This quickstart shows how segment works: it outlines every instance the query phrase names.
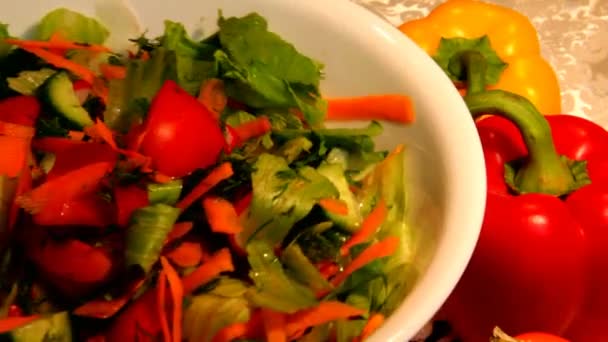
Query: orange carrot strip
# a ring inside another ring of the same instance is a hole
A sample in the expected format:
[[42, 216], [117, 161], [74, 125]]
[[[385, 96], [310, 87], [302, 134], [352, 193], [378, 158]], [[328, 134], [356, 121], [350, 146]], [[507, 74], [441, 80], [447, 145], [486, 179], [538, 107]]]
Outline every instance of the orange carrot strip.
[[49, 63], [59, 68], [62, 68], [68, 70], [77, 76], [84, 80], [90, 84], [93, 84], [95, 77], [94, 72], [84, 66], [74, 62], [64, 57], [43, 49], [42, 48], [28, 47], [22, 47], [22, 49], [31, 53], [35, 55]]
[[182, 279], [182, 283], [184, 291], [184, 294], [189, 294], [200, 286], [208, 282], [212, 279], [220, 274], [221, 272], [234, 271], [234, 266], [232, 262], [232, 258], [228, 248], [223, 248], [214, 254], [205, 262], [194, 271], [183, 278]]
[[374, 313], [369, 318], [356, 342], [362, 342], [365, 340], [382, 325], [385, 319], [384, 315], [380, 313]]
[[175, 223], [172, 229], [169, 233], [166, 239], [165, 244], [165, 245], [178, 239], [184, 236], [192, 229], [193, 225], [193, 223], [189, 221], [185, 221], [187, 222], [179, 222]]
[[364, 220], [360, 228], [341, 246], [341, 255], [347, 255], [351, 247], [364, 242], [373, 236], [374, 233], [380, 228], [387, 216], [388, 210], [383, 199], [381, 199], [374, 208]]
[[8, 332], [18, 327], [22, 326], [39, 318], [39, 315], [31, 315], [33, 316], [17, 317], [11, 317], [0, 319], [0, 333]]
[[0, 121], [0, 135], [6, 136], [26, 139], [34, 137], [35, 133], [35, 129], [34, 127], [16, 124], [2, 121]]
[[215, 115], [217, 120], [226, 106], [228, 101], [225, 91], [223, 80], [212, 78], [205, 81], [201, 86], [197, 100], [201, 103], [210, 111]]
[[368, 247], [355, 258], [351, 263], [347, 265], [341, 273], [339, 273], [330, 281], [332, 285], [336, 287], [342, 283], [350, 274], [374, 260], [392, 255], [397, 249], [399, 242], [399, 238], [391, 236], [384, 239]]
[[178, 202], [176, 207], [183, 210], [187, 208], [198, 199], [206, 193], [217, 184], [233, 175], [233, 170], [231, 165], [229, 162], [225, 162], [213, 170], [197, 185], [194, 188], [191, 192]]
[[266, 342], [287, 342], [286, 329], [286, 314], [269, 309], [263, 308], [261, 310], [266, 336]]
[[160, 261], [161, 261], [162, 269], [167, 279], [171, 293], [173, 312], [173, 320], [172, 324], [173, 338], [173, 342], [181, 342], [182, 338], [181, 326], [182, 320], [182, 310], [183, 290], [182, 283], [177, 272], [175, 270], [165, 258], [161, 256]]
[[100, 65], [100, 70], [102, 74], [107, 80], [116, 79], [124, 79], [126, 76], [127, 70], [125, 66], [115, 65], [105, 63]]
[[158, 278], [157, 299], [157, 304], [158, 316], [160, 320], [161, 329], [163, 336], [163, 342], [171, 342], [171, 336], [165, 310], [166, 304], [165, 305], [166, 297], [166, 276], [164, 270], [161, 270]]
[[83, 140], [85, 136], [84, 132], [80, 131], [70, 130], [68, 133], [68, 138], [74, 140], [79, 141]]
[[97, 118], [94, 125], [90, 126], [84, 128], [85, 133], [90, 137], [104, 141], [109, 145], [115, 150], [118, 150], [118, 147], [116, 143], [114, 138], [114, 134], [110, 128], [101, 120]]
[[339, 215], [347, 215], [348, 213], [348, 208], [345, 202], [341, 200], [332, 198], [326, 198], [319, 200], [319, 205], [324, 209], [332, 213]]
[[253, 120], [248, 121], [240, 125], [233, 127], [232, 128], [241, 142], [244, 142], [250, 139], [261, 136], [269, 132], [272, 128], [271, 124], [269, 120], [266, 116], [261, 116]]
[[107, 47], [101, 45], [89, 44], [85, 44], [77, 43], [61, 39], [62, 40], [56, 38], [47, 41], [31, 40], [25, 40], [13, 38], [8, 38], [4, 40], [6, 43], [18, 46], [22, 48], [38, 48], [47, 49], [70, 50], [74, 49], [94, 51], [95, 52], [110, 52], [111, 50]]
[[211, 342], [231, 342], [234, 340], [241, 338], [245, 336], [249, 330], [248, 323], [234, 323], [220, 329], [213, 338]]
[[327, 120], [345, 121], [350, 120], [386, 120], [405, 124], [412, 123], [415, 119], [415, 114], [414, 105], [412, 99], [406, 95], [390, 94], [385, 95], [376, 95], [348, 98], [338, 98], [328, 99], [327, 116]]
[[199, 243], [186, 241], [180, 244], [179, 246], [165, 254], [167, 258], [171, 260], [175, 265], [182, 267], [192, 267], [197, 265], [201, 262], [203, 255], [203, 251], [201, 246]]
[[287, 316], [286, 328], [287, 336], [291, 339], [310, 327], [312, 327], [339, 319], [359, 316], [365, 313], [365, 311], [338, 301], [325, 301], [312, 308], [301, 310]]
[[218, 233], [235, 234], [240, 233], [243, 229], [238, 216], [234, 207], [228, 200], [220, 197], [211, 196], [203, 199], [203, 207], [208, 221], [212, 231]]
[[164, 184], [172, 181], [172, 178], [164, 174], [157, 171], [151, 175], [153, 181], [157, 183], [161, 183]]

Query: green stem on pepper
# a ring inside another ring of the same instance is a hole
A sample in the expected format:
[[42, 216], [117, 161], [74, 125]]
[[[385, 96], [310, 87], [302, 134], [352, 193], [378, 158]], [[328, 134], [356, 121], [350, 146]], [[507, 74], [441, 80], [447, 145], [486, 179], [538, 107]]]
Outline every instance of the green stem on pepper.
[[467, 95], [463, 98], [474, 118], [487, 114], [497, 115], [506, 118], [517, 126], [522, 135], [525, 144], [528, 150], [528, 155], [525, 159], [512, 164], [506, 165], [505, 180], [516, 193], [541, 193], [559, 196], [569, 193], [580, 186], [579, 178], [586, 178], [575, 173], [571, 167], [576, 166], [579, 173], [579, 167], [558, 154], [554, 145], [549, 124], [543, 116], [528, 99], [516, 94], [500, 90], [485, 90], [485, 75], [486, 65], [485, 58], [481, 53], [474, 51], [464, 51], [453, 56], [449, 63], [450, 69], [460, 74], [466, 74], [467, 82]]

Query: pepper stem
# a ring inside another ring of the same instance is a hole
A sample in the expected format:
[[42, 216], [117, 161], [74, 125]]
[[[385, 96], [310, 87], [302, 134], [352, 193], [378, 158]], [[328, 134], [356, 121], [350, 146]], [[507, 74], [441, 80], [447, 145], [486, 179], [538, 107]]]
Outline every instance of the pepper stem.
[[[452, 57], [449, 63], [450, 72], [467, 77], [467, 93], [464, 98], [465, 102], [474, 118], [487, 114], [493, 114], [506, 118], [517, 126], [522, 135], [525, 144], [528, 150], [528, 156], [516, 165], [505, 165], [505, 169], [513, 172], [505, 172], [505, 180], [513, 190], [519, 193], [541, 193], [560, 196], [569, 193], [579, 185], [571, 169], [567, 159], [558, 155], [554, 145], [549, 124], [544, 117], [528, 99], [516, 94], [500, 90], [485, 90], [485, 73], [488, 66], [484, 56], [476, 51], [464, 51]], [[515, 169], [509, 170], [510, 166]]]

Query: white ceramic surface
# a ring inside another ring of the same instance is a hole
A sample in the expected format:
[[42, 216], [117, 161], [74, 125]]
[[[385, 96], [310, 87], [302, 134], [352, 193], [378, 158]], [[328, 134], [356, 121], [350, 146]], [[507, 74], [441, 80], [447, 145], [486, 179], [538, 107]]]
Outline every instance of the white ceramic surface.
[[[387, 93], [406, 93], [414, 98], [417, 109], [417, 122], [409, 127], [386, 125], [385, 133], [378, 141], [380, 147], [390, 147], [404, 142], [409, 150], [407, 160], [409, 208], [411, 220], [416, 224], [416, 239], [421, 243], [413, 250], [417, 265], [424, 271], [412, 291], [401, 306], [371, 338], [371, 342], [407, 341], [430, 319], [452, 290], [466, 266], [476, 242], [482, 220], [485, 202], [485, 174], [480, 142], [469, 114], [459, 95], [448, 79], [429, 57], [389, 24], [364, 9], [345, 0], [326, 1], [322, 0], [179, 0], [171, 1], [133, 0], [132, 4], [142, 23], [152, 36], [161, 32], [163, 18], [182, 22], [192, 31], [202, 28], [208, 33], [213, 29], [218, 9], [222, 9], [226, 16], [246, 14], [251, 11], [257, 11], [268, 19], [270, 28], [295, 44], [300, 51], [323, 62], [326, 67], [326, 79], [321, 87], [326, 95], [357, 95]], [[31, 24], [52, 8], [63, 6], [94, 15], [100, 8], [95, 1], [73, 0], [21, 0], [2, 10], [0, 20], [10, 24], [9, 29], [14, 34], [25, 34]], [[120, 27], [133, 31], [134, 27], [116, 19], [107, 6], [122, 0], [103, 0], [105, 8], [100, 14], [112, 22], [110, 29]], [[129, 18], [123, 14], [113, 13], [118, 17]]]

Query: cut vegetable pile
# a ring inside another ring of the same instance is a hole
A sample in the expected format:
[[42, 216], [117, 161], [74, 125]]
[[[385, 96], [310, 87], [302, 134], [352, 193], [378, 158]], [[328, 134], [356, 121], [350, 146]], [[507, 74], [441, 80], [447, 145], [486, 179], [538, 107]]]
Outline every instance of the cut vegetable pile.
[[[131, 52], [113, 51], [103, 44], [110, 32], [96, 20], [67, 9], [56, 9], [41, 19], [31, 40], [10, 36], [6, 25], [0, 25], [0, 336], [16, 341], [276, 341], [361, 341], [371, 335], [403, 300], [418, 272], [412, 265], [410, 232], [406, 222], [403, 146], [386, 152], [375, 149], [374, 137], [382, 133], [382, 119], [407, 124], [415, 120], [412, 102], [406, 95], [384, 94], [353, 98], [326, 99], [318, 92], [324, 67], [269, 30], [266, 20], [258, 14], [218, 18], [218, 31], [200, 41], [192, 39], [180, 23], [167, 21], [161, 37], [124, 37], [134, 42]], [[352, 129], [326, 128], [325, 120], [368, 120], [368, 126]]]

